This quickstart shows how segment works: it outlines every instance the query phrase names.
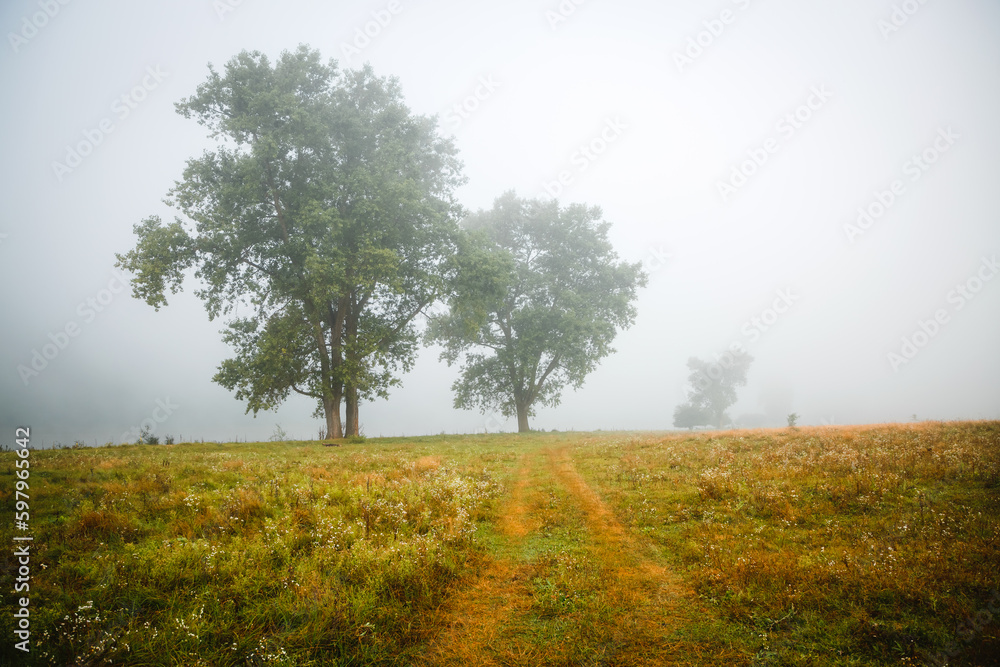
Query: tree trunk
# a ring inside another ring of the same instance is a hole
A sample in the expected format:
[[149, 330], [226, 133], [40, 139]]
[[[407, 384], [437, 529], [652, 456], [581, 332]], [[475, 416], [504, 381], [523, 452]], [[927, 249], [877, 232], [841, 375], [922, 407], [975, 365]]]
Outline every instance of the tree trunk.
[[519, 401], [516, 401], [516, 407], [518, 426], [518, 433], [526, 433], [530, 431], [528, 419], [528, 406]]
[[345, 426], [345, 437], [359, 436], [358, 392], [356, 388], [348, 385], [345, 392], [346, 417]]
[[[345, 350], [345, 361], [351, 368], [358, 369], [362, 367], [358, 355], [358, 348], [359, 306], [356, 294], [352, 293], [347, 301], [348, 305], [344, 322]], [[358, 405], [358, 390], [354, 384], [357, 380], [356, 376], [345, 380], [344, 392], [345, 396], [345, 437], [359, 436]]]
[[340, 406], [341, 400], [340, 391], [336, 391], [332, 396], [325, 398], [323, 402], [326, 421], [327, 439], [337, 439], [343, 436], [342, 424], [340, 414]]

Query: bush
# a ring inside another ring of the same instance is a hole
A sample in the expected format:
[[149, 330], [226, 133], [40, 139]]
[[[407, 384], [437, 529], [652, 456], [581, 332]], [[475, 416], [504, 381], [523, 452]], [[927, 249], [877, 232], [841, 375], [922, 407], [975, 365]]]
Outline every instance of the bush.
[[675, 427], [692, 429], [696, 426], [711, 424], [712, 418], [706, 409], [689, 403], [685, 403], [677, 406], [674, 412], [674, 418], [673, 423]]

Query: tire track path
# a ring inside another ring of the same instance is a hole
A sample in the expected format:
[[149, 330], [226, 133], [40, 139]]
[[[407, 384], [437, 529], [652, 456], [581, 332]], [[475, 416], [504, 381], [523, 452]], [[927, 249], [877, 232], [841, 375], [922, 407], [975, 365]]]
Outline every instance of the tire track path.
[[[455, 592], [428, 622], [431, 638], [415, 664], [475, 666], [582, 665], [659, 665], [701, 663], [698, 657], [706, 646], [699, 640], [686, 638], [676, 630], [705, 618], [694, 594], [677, 573], [661, 565], [653, 547], [628, 531], [575, 467], [570, 445], [554, 445], [529, 448], [520, 458], [509, 495], [497, 519], [491, 554], [481, 563], [481, 574], [467, 587]], [[568, 606], [553, 612], [550, 605], [553, 593], [567, 596]], [[581, 560], [568, 570], [557, 564], [560, 552]]]
[[604, 563], [617, 563], [612, 572], [619, 581], [610, 583], [623, 584], [624, 590], [612, 591], [621, 594], [630, 595], [640, 590], [655, 591], [660, 601], [676, 600], [694, 595], [679, 576], [642, 555], [644, 549], [626, 530], [616, 518], [612, 511], [586, 482], [576, 469], [566, 447], [548, 449], [549, 462], [557, 478], [571, 493], [583, 511], [591, 536], [593, 546]]
[[[435, 626], [443, 627], [432, 640], [418, 665], [460, 665], [470, 667], [501, 665], [493, 656], [507, 654], [510, 648], [504, 630], [511, 618], [527, 612], [532, 604], [531, 593], [527, 586], [531, 568], [509, 557], [487, 559], [482, 573], [471, 587], [460, 591], [442, 606]], [[531, 484], [536, 465], [537, 451], [523, 453], [518, 463], [517, 477], [510, 496], [501, 511], [498, 526], [500, 533], [515, 546], [526, 538], [540, 524], [530, 511], [537, 503], [538, 490]], [[520, 655], [526, 665], [533, 661], [533, 655]]]
[[601, 565], [605, 575], [603, 592], [607, 603], [621, 611], [615, 620], [609, 644], [609, 655], [598, 664], [631, 665], [673, 665], [680, 656], [690, 655], [691, 645], [683, 641], [668, 639], [677, 627], [689, 621], [695, 594], [675, 572], [662, 566], [649, 557], [650, 547], [641, 544], [619, 522], [612, 511], [578, 472], [566, 446], [548, 449], [549, 464], [556, 478], [571, 494], [582, 511], [589, 533], [588, 545], [595, 561]]

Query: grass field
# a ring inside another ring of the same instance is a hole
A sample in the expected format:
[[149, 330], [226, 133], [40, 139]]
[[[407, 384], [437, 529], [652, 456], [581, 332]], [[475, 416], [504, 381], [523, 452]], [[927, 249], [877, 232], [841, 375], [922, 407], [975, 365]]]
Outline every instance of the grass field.
[[[14, 651], [12, 521], [3, 520], [4, 562], [1, 661], [40, 665], [720, 665], [994, 665], [1000, 649], [1000, 421], [692, 433], [545, 433], [381, 439], [326, 448], [321, 443], [185, 444], [31, 452], [31, 654]], [[0, 497], [13, 518], [15, 453], [0, 453]]]

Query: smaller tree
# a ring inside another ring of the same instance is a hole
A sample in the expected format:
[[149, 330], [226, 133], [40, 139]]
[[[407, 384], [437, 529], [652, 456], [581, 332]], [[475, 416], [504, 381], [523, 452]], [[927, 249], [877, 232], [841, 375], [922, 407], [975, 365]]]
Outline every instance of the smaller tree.
[[[746, 385], [747, 373], [753, 357], [740, 347], [727, 352], [715, 362], [704, 361], [693, 357], [688, 360], [687, 365], [691, 372], [688, 378], [692, 388], [688, 403], [680, 405], [675, 413], [675, 426], [679, 411], [684, 415], [708, 417], [706, 422], [720, 428], [728, 421], [727, 411], [737, 400], [737, 388]], [[704, 414], [699, 415], [695, 410], [702, 410]]]
[[789, 428], [793, 428], [796, 427], [797, 422], [800, 416], [796, 413], [792, 413], [787, 416], [787, 423]]
[[709, 424], [711, 420], [711, 415], [704, 408], [687, 403], [676, 406], [674, 413], [673, 425], [677, 428], [685, 428], [692, 429], [696, 426]]
[[618, 332], [631, 326], [636, 316], [635, 299], [647, 279], [639, 263], [620, 262], [608, 238], [609, 225], [599, 208], [576, 205], [560, 208], [556, 202], [520, 199], [510, 191], [496, 200], [493, 209], [468, 216], [456, 259], [448, 313], [430, 318], [429, 339], [445, 346], [442, 356], [450, 365], [463, 358], [461, 376], [453, 385], [456, 407], [517, 417], [519, 433], [529, 431], [529, 419], [537, 406], [556, 406], [565, 385], [579, 388], [601, 360], [615, 351], [611, 344]]

